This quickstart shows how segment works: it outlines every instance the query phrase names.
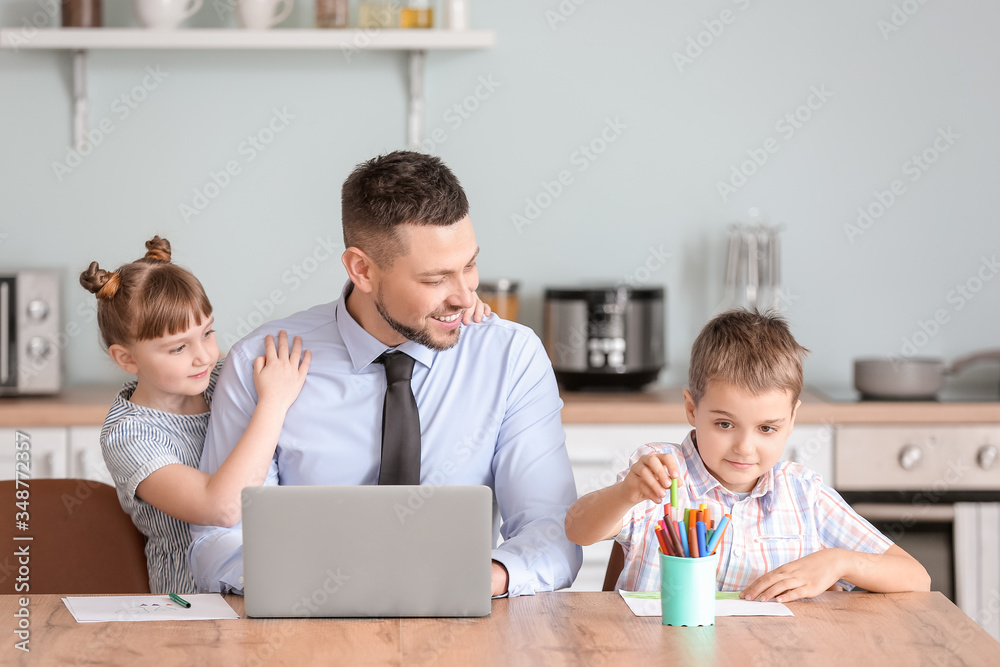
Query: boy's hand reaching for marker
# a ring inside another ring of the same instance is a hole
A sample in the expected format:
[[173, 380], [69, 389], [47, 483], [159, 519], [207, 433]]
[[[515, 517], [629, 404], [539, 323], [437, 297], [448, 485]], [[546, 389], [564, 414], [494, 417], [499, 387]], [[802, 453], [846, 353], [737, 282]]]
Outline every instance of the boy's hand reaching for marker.
[[630, 469], [623, 481], [624, 491], [630, 503], [636, 504], [645, 500], [652, 501], [657, 503], [661, 502], [669, 491], [671, 484], [671, 478], [680, 478], [679, 468], [674, 455], [669, 453], [650, 453], [641, 457]]
[[279, 332], [277, 348], [273, 335], [267, 335], [265, 339], [265, 354], [254, 359], [254, 383], [258, 396], [258, 405], [270, 403], [287, 410], [296, 399], [305, 381], [311, 360], [311, 354], [309, 350], [302, 351], [302, 341], [299, 336], [295, 336], [291, 350], [288, 345], [287, 334], [284, 330]]

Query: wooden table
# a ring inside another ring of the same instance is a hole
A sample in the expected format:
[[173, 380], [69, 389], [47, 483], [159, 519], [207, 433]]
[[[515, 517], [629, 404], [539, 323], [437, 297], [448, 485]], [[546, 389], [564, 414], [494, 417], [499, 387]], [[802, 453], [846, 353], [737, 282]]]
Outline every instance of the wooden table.
[[[432, 665], [530, 664], [647, 665], [666, 663], [694, 667], [711, 664], [749, 666], [800, 665], [1000, 665], [1000, 645], [940, 593], [877, 594], [828, 592], [813, 600], [789, 603], [796, 617], [720, 617], [714, 627], [694, 628], [663, 627], [657, 617], [636, 618], [616, 593], [554, 593], [494, 601], [491, 616], [480, 619], [251, 619], [190, 622], [76, 623], [57, 595], [31, 596], [30, 654], [13, 648], [16, 638], [9, 630], [0, 651], [0, 664], [37, 665], [177, 665], [188, 667], [207, 665], [304, 665], [323, 664]], [[17, 597], [0, 595], [0, 615], [10, 627]], [[243, 599], [226, 597], [231, 606], [243, 616]]]

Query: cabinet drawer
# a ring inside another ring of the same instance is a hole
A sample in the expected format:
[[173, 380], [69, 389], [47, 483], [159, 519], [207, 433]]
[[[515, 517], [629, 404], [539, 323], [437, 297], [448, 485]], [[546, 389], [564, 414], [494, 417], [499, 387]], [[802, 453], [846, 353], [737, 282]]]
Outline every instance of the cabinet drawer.
[[26, 440], [30, 442], [29, 451], [29, 462], [28, 479], [43, 478], [61, 478], [66, 476], [67, 432], [65, 428], [39, 427], [18, 429], [0, 428], [0, 479], [15, 479], [16, 443]]

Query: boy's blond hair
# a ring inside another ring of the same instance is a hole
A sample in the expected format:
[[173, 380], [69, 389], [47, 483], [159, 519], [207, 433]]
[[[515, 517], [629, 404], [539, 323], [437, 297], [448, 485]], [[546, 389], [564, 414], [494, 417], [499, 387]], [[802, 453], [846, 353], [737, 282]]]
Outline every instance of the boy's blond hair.
[[793, 404], [798, 398], [803, 386], [802, 359], [809, 351], [797, 343], [791, 333], [786, 320], [774, 311], [736, 309], [722, 313], [707, 323], [693, 343], [689, 373], [689, 390], [695, 403], [699, 403], [710, 381], [721, 380], [754, 394], [775, 390], [786, 390], [791, 393]]

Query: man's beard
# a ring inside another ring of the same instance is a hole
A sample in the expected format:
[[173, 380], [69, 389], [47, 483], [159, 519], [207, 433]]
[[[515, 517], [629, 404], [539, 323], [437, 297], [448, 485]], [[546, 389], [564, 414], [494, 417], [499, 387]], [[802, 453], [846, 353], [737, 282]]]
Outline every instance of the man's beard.
[[454, 330], [454, 338], [440, 343], [434, 339], [428, 329], [416, 329], [408, 326], [394, 319], [388, 312], [384, 305], [381, 286], [379, 286], [374, 302], [378, 313], [393, 330], [408, 340], [435, 350], [447, 350], [457, 344], [460, 335], [461, 325]]

